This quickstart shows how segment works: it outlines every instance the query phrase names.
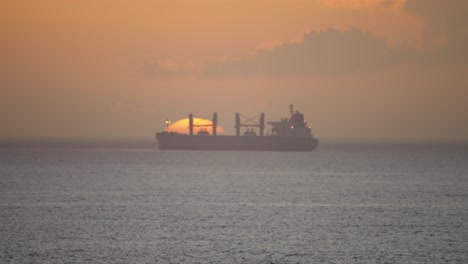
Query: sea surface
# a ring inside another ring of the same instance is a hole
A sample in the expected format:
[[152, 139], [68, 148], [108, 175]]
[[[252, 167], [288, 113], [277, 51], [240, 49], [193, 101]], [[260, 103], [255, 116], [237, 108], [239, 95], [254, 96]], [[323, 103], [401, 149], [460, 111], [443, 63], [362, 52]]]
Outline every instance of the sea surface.
[[312, 152], [160, 151], [153, 147], [131, 146], [111, 147], [107, 145], [94, 147], [76, 144], [69, 146], [3, 146], [0, 150], [0, 263], [468, 263], [468, 145], [382, 144], [323, 144]]

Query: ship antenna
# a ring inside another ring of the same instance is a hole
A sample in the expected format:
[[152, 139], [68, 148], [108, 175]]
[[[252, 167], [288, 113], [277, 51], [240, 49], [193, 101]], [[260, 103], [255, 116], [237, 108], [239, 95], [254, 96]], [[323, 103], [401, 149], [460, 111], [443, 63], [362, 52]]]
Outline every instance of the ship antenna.
[[290, 108], [291, 117], [293, 114], [293, 104], [290, 104], [289, 108]]

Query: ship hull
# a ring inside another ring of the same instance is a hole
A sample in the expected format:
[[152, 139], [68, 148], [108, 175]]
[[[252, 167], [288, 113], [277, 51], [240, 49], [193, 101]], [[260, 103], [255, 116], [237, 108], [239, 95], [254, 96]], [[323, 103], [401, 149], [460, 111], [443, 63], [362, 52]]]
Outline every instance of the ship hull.
[[318, 139], [310, 137], [289, 137], [267, 136], [191, 136], [183, 134], [163, 132], [155, 134], [158, 141], [159, 149], [168, 150], [227, 150], [250, 151], [313, 151], [318, 145]]

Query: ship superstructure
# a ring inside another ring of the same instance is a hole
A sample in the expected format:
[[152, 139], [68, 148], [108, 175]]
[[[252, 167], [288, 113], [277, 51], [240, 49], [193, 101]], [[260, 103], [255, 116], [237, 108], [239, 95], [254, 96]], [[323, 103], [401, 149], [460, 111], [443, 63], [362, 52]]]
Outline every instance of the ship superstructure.
[[313, 137], [311, 128], [307, 124], [304, 120], [304, 115], [298, 111], [293, 111], [293, 105], [290, 105], [290, 111], [291, 115], [290, 119], [284, 118], [279, 121], [273, 122], [268, 122], [268, 124], [272, 126], [272, 131], [273, 135], [281, 137], [305, 137], [305, 138], [309, 137]]

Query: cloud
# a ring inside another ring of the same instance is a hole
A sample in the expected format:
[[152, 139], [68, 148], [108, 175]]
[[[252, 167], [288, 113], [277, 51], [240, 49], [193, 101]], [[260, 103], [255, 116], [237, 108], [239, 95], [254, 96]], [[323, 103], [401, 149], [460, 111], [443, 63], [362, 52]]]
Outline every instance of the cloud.
[[175, 76], [179, 77], [187, 75], [187, 73], [178, 63], [173, 60], [169, 59], [165, 59], [167, 60], [163, 60], [153, 61], [148, 63], [144, 65], [140, 68], [140, 73], [146, 78], [150, 78], [154, 76]]
[[206, 78], [219, 78], [237, 76], [249, 77], [254, 76], [270, 76], [296, 74], [333, 74], [375, 70], [390, 66], [398, 62], [409, 60], [417, 54], [412, 54], [408, 50], [388, 47], [385, 41], [358, 29], [342, 30], [330, 29], [325, 31], [314, 31], [304, 35], [303, 41], [295, 43], [289, 43], [267, 50], [261, 50], [251, 58], [240, 60], [233, 60], [206, 64], [203, 73]]
[[408, 12], [420, 17], [425, 21], [427, 28], [425, 34], [426, 42], [437, 46], [437, 50], [430, 54], [432, 62], [457, 63], [468, 63], [468, 17], [466, 14], [468, 11], [468, 1], [464, 0], [408, 0], [405, 7]]
[[[423, 49], [396, 47], [390, 47], [385, 40], [358, 29], [341, 30], [333, 29], [322, 31], [313, 31], [305, 34], [302, 41], [294, 43], [287, 43], [267, 49], [261, 49], [252, 57], [239, 60], [227, 60], [220, 62], [213, 62], [206, 64], [202, 72], [205, 78], [245, 77], [272, 76], [300, 74], [304, 75], [353, 73], [367, 71], [374, 71], [397, 65], [416, 65], [420, 67], [430, 67], [434, 65], [461, 64], [468, 65], [468, 17], [466, 13], [468, 9], [468, 0], [408, 0], [404, 6], [407, 13], [422, 18], [426, 25], [425, 40]], [[390, 1], [342, 1], [330, 1], [334, 4], [377, 4], [388, 6]]]
[[331, 8], [337, 8], [356, 9], [373, 7], [378, 6], [385, 7], [389, 7], [394, 5], [398, 3], [398, 1], [392, 0], [324, 0], [323, 2], [326, 7]]
[[409, 0], [405, 1], [381, 0], [331, 0], [324, 3], [338, 8], [371, 7], [380, 7], [384, 8], [394, 6], [402, 7], [410, 15], [420, 17], [426, 25], [425, 40], [424, 44], [418, 48], [401, 47], [389, 45], [391, 40], [383, 39], [361, 29], [353, 28], [344, 30], [330, 29], [319, 31], [313, 31], [306, 33], [301, 41], [281, 43], [262, 47], [252, 56], [241, 59], [230, 59], [202, 64], [192, 65], [181, 64], [169, 59], [150, 62], [139, 69], [141, 74], [146, 78], [161, 77], [186, 77], [200, 74], [204, 78], [250, 77], [292, 75], [300, 75], [347, 74], [351, 73], [377, 71], [399, 65], [415, 65], [425, 67], [441, 64], [468, 64], [468, 53], [467, 49], [468, 37], [468, 16], [464, 16], [468, 8], [468, 0]]

